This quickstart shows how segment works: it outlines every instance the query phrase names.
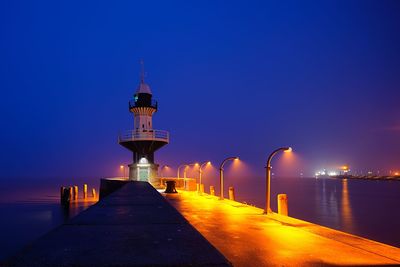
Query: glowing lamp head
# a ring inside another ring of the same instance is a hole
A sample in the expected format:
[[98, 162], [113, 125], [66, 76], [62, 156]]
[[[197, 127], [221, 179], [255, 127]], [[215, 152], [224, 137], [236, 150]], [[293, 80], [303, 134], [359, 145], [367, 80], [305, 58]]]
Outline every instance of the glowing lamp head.
[[123, 169], [124, 167], [124, 165], [120, 165], [120, 169]]
[[194, 166], [197, 166], [195, 167], [199, 166], [199, 163], [195, 163]]
[[293, 151], [292, 148], [293, 147], [289, 147], [285, 148], [286, 149], [283, 151], [288, 153]]
[[239, 160], [239, 157], [235, 157], [234, 160], [237, 161]]
[[211, 165], [211, 161], [209, 161], [208, 160], [207, 165]]

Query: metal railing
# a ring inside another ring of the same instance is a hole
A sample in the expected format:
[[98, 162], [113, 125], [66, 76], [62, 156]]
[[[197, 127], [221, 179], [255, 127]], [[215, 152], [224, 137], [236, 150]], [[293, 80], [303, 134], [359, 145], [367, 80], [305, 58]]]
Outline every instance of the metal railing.
[[156, 100], [146, 101], [135, 101], [134, 99], [129, 101], [129, 109], [131, 109], [135, 107], [151, 107], [157, 109], [158, 105], [157, 101]]
[[168, 131], [160, 130], [132, 130], [123, 133], [119, 135], [118, 141], [120, 142], [133, 141], [162, 141], [168, 143], [169, 143], [169, 133]]

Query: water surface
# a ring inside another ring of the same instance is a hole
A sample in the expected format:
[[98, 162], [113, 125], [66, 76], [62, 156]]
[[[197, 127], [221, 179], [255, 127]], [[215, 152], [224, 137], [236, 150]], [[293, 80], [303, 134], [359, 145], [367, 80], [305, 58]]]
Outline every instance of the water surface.
[[0, 262], [6, 258], [14, 254], [28, 244], [69, 219], [90, 206], [94, 202], [86, 201], [80, 201], [71, 205], [69, 209], [63, 208], [59, 203], [59, 187], [60, 183], [55, 180], [31, 179], [21, 181], [21, 180], [0, 184], [0, 212], [1, 216], [0, 225]]

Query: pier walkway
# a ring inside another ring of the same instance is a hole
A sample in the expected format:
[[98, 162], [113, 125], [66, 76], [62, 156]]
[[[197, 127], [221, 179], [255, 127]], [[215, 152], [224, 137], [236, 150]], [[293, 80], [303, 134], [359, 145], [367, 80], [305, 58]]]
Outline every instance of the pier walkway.
[[144, 182], [129, 182], [120, 189], [109, 195], [63, 225], [53, 230], [28, 246], [5, 263], [0, 263], [0, 266], [28, 266], [32, 267], [61, 266], [65, 267], [94, 266], [98, 267], [121, 266], [231, 266], [225, 257], [217, 250], [197, 231], [149, 184]]
[[[326, 265], [331, 266], [400, 265], [400, 249], [390, 246], [300, 220], [276, 214], [265, 216], [262, 209], [227, 200], [219, 201], [217, 197], [206, 195], [200, 196], [195, 192], [180, 191], [179, 194], [163, 194], [167, 199], [197, 230], [232, 262], [234, 266], [315, 266]], [[199, 248], [198, 253], [203, 253]]]

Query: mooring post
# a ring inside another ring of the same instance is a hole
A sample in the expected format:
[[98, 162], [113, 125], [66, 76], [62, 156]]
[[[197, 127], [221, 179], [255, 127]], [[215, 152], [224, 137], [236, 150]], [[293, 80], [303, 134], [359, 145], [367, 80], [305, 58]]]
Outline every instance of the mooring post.
[[164, 193], [178, 193], [176, 189], [176, 182], [174, 181], [166, 181], [166, 183], [167, 185], [165, 190]]
[[200, 184], [200, 193], [203, 194], [204, 192], [204, 184]]
[[75, 185], [73, 188], [74, 190], [73, 199], [76, 200], [78, 199], [78, 186]]
[[63, 197], [62, 205], [63, 204], [65, 206], [69, 205], [70, 201], [70, 189], [68, 188], [64, 188]]
[[92, 190], [92, 196], [95, 200], [96, 196], [96, 191], [94, 187]]
[[229, 199], [233, 201], [235, 201], [235, 197], [234, 188], [233, 187], [229, 187]]
[[87, 199], [87, 184], [84, 184], [83, 187], [83, 198], [86, 199]]
[[286, 194], [278, 194], [277, 198], [278, 206], [278, 214], [288, 216], [288, 199]]
[[60, 198], [61, 204], [63, 200], [63, 196], [65, 187], [63, 186], [61, 186], [60, 189]]
[[214, 186], [210, 186], [210, 195], [215, 196], [215, 187]]
[[69, 188], [69, 199], [72, 200], [73, 198], [73, 187], [69, 187], [68, 190]]
[[62, 190], [63, 190], [61, 194], [61, 204], [65, 207], [69, 207], [71, 192], [71, 188], [63, 187], [62, 186]]

